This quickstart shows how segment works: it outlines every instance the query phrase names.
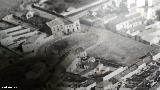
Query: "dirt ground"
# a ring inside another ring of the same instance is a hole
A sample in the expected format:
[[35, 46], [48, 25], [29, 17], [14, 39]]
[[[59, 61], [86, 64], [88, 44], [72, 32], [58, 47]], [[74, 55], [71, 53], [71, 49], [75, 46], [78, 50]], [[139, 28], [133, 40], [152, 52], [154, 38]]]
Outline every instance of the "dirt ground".
[[[154, 49], [152, 47], [133, 40], [125, 37], [123, 37], [119, 35], [106, 30], [92, 28], [91, 27], [89, 32], [85, 34], [73, 35], [70, 37], [69, 38], [58, 41], [59, 42], [67, 42], [67, 47], [63, 50], [72, 49], [79, 46], [84, 47], [82, 48], [86, 49], [87, 53], [92, 56], [99, 57], [103, 58], [107, 60], [112, 60], [118, 63], [120, 63], [127, 66], [136, 62], [141, 57], [147, 54], [150, 50]], [[44, 48], [46, 48], [46, 45], [48, 45], [46, 50], [48, 55], [53, 55], [52, 51], [54, 51], [52, 44], [47, 44], [46, 43]], [[43, 53], [44, 55], [44, 50], [39, 50]], [[59, 45], [58, 42], [57, 44]]]
[[149, 52], [154, 49], [154, 48], [148, 45], [146, 45], [137, 41], [124, 37], [118, 34], [116, 34], [107, 30], [95, 29], [94, 28], [92, 29], [94, 33], [99, 34], [101, 37], [99, 41], [101, 42], [97, 43], [95, 47], [91, 49], [87, 50], [89, 54], [94, 56], [103, 58], [107, 60], [112, 60], [118, 63], [120, 63], [128, 65], [135, 63], [139, 58], [145, 55]]

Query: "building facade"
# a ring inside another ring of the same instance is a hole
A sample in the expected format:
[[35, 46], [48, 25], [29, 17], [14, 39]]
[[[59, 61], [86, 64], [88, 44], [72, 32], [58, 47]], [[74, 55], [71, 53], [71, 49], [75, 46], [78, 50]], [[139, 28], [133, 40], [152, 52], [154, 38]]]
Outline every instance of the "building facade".
[[75, 32], [79, 32], [81, 30], [80, 25], [80, 24], [79, 20], [76, 21], [72, 23], [66, 23], [60, 19], [57, 19], [53, 20], [50, 22], [45, 23], [50, 27], [53, 35], [59, 34], [63, 35], [67, 35]]

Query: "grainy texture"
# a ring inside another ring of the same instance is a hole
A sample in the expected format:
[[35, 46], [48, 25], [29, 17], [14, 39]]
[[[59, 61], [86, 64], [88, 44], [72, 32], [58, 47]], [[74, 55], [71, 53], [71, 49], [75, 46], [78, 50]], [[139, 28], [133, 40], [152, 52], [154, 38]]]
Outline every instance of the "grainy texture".
[[19, 6], [19, 4], [23, 1], [21, 0], [0, 0], [0, 18], [1, 18], [6, 15], [10, 13], [18, 6]]

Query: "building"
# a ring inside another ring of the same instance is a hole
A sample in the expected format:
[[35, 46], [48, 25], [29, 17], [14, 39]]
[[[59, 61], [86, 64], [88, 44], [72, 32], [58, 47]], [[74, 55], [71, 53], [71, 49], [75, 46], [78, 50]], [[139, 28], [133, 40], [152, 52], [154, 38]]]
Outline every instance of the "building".
[[80, 83], [79, 87], [80, 86], [79, 88], [76, 88], [76, 90], [95, 90], [96, 84], [97, 83], [93, 80], [87, 80], [87, 81]]
[[117, 18], [117, 15], [113, 14], [108, 14], [110, 15], [107, 15], [100, 19], [103, 20], [103, 23], [106, 24], [111, 21]]
[[1, 20], [0, 21], [0, 30], [2, 30], [14, 27], [15, 26], [17, 25]]
[[48, 13], [50, 12], [46, 10], [41, 8], [35, 4], [31, 6], [32, 9], [30, 10], [41, 17], [46, 18], [52, 20], [56, 18], [56, 16], [51, 14], [52, 13]]
[[136, 0], [127, 0], [127, 8], [129, 9], [134, 7], [136, 3]]
[[113, 31], [119, 32], [123, 32], [123, 30], [127, 30], [135, 27], [143, 24], [143, 19], [140, 14], [141, 13], [136, 13], [132, 14], [130, 16], [130, 14], [123, 16], [125, 15], [120, 16], [115, 19], [111, 21], [106, 24], [106, 28]]
[[119, 68], [108, 75], [107, 74], [104, 78], [103, 76], [103, 81], [104, 81], [108, 80], [122, 72], [128, 68], [126, 67], [121, 67]]
[[27, 18], [25, 14], [21, 15], [14, 15], [14, 19], [15, 18], [22, 21], [24, 23], [30, 24], [32, 27], [39, 28], [40, 29], [44, 27], [46, 22], [49, 22], [51, 20], [46, 18], [45, 18], [35, 14], [31, 17], [29, 18]]
[[35, 35], [28, 38], [27, 37], [26, 43], [25, 41], [22, 45], [22, 48], [23, 52], [35, 52], [40, 46], [49, 41], [54, 39], [54, 37], [52, 36], [48, 36], [44, 33], [40, 33], [40, 32], [36, 34]]
[[145, 26], [145, 29], [159, 29], [160, 28], [159, 24], [160, 26], [160, 22], [153, 22], [155, 23]]
[[96, 88], [95, 86], [95, 90], [108, 90], [112, 88], [113, 88], [113, 84], [112, 83], [108, 81], [106, 81], [102, 82], [104, 81], [97, 83]]
[[79, 32], [81, 30], [80, 25], [80, 24], [79, 20], [75, 21], [72, 23], [66, 22], [58, 18], [55, 19], [51, 21], [46, 23], [51, 29], [53, 35], [58, 35], [56, 34], [63, 35], [67, 35], [75, 32]]
[[90, 26], [96, 26], [98, 24], [103, 24], [103, 22], [100, 22], [102, 21], [95, 16], [87, 15], [89, 16], [85, 16], [81, 18], [80, 19], [80, 23]]
[[114, 1], [116, 5], [116, 7], [119, 7], [122, 2], [122, 0], [114, 0]]
[[151, 45], [156, 44], [158, 45], [160, 41], [159, 34], [160, 34], [159, 30], [155, 29], [150, 29], [146, 30], [142, 32], [137, 35], [140, 39], [146, 42]]
[[[6, 46], [10, 47], [14, 46], [14, 44], [17, 44], [15, 43], [19, 44], [25, 41], [26, 40], [25, 37], [28, 37], [33, 35], [38, 32], [34, 31], [31, 31], [30, 28], [25, 28], [21, 26], [15, 26], [17, 27], [8, 28], [10, 29], [3, 30], [0, 32], [1, 36], [1, 44], [5, 45]], [[11, 44], [12, 46], [10, 46]]]
[[136, 5], [137, 7], [141, 7], [146, 6], [146, 0], [136, 0]]
[[[62, 66], [67, 66], [64, 68], [66, 68], [68, 72], [72, 72], [77, 69], [78, 65], [81, 61], [82, 56], [83, 57], [86, 57], [87, 55], [86, 51], [82, 48], [80, 47], [78, 48], [77, 49], [70, 52], [66, 57], [63, 63], [62, 62]], [[68, 65], [68, 66], [65, 65], [69, 64]]]
[[90, 5], [85, 5], [79, 8], [73, 10], [69, 12], [62, 13], [62, 15], [67, 16], [72, 16], [76, 14], [77, 13], [78, 13], [88, 10], [95, 8], [100, 8], [107, 5], [111, 5], [113, 0], [108, 0], [110, 1], [106, 0], [99, 0], [101, 1], [97, 1], [89, 4]]
[[134, 38], [135, 36], [135, 40], [139, 41], [136, 37], [139, 33], [145, 30], [145, 26], [144, 25], [140, 25], [140, 26], [135, 27], [127, 30], [126, 34], [130, 36], [128, 37]]

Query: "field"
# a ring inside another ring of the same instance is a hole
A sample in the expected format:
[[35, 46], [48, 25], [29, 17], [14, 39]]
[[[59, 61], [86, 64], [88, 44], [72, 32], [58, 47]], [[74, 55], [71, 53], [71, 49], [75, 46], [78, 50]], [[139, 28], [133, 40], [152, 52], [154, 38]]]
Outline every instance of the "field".
[[[127, 66], [136, 62], [140, 58], [145, 55], [153, 49], [152, 47], [133, 40], [119, 35], [106, 30], [91, 28], [90, 27], [90, 31], [85, 34], [81, 34], [75, 35], [73, 34], [72, 36], [65, 39], [63, 39], [53, 44], [45, 44], [43, 48], [47, 48], [46, 49], [42, 49], [42, 47], [40, 51], [42, 54], [39, 56], [46, 55], [47, 53], [47, 57], [54, 56], [53, 51], [54, 53], [57, 51], [54, 47], [58, 45], [61, 50], [61, 54], [63, 53], [64, 55], [65, 51], [67, 51], [76, 49], [78, 47], [82, 47], [86, 50], [89, 55], [96, 57], [104, 58], [104, 59], [113, 61]], [[65, 46], [65, 48], [62, 48], [62, 46]]]
[[102, 38], [101, 39], [100, 38], [101, 42], [95, 46], [96, 47], [89, 50], [87, 50], [89, 54], [94, 56], [103, 58], [107, 60], [112, 60], [118, 63], [121, 63], [127, 65], [127, 66], [136, 62], [137, 62], [137, 60], [148, 53], [149, 52], [154, 49], [154, 48], [148, 45], [146, 45], [137, 41], [135, 41], [131, 39], [124, 37], [118, 34], [113, 33], [107, 30], [103, 30], [97, 29], [93, 30], [95, 29], [93, 27], [92, 31], [98, 34], [101, 34]]

